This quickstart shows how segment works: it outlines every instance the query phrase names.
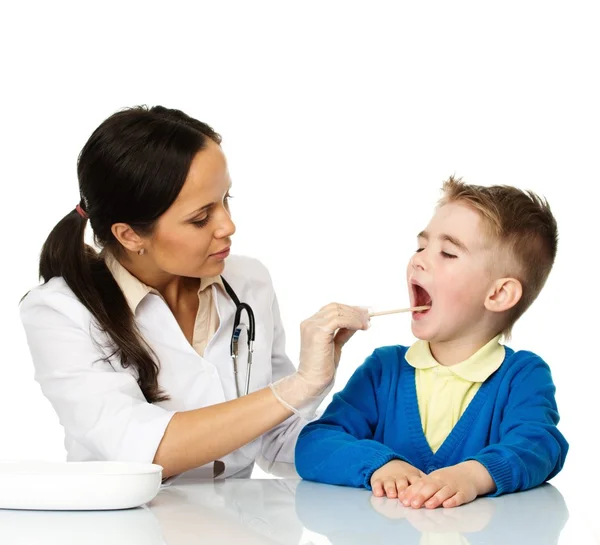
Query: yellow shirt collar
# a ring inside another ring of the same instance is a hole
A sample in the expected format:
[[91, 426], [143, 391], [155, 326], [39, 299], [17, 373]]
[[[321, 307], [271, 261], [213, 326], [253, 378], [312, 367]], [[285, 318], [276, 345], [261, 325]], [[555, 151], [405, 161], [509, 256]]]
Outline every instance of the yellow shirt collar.
[[499, 343], [501, 334], [492, 339], [485, 345], [470, 357], [462, 362], [449, 366], [442, 366], [435, 359], [431, 353], [428, 341], [420, 340], [414, 343], [408, 350], [405, 357], [408, 363], [413, 367], [417, 369], [427, 369], [435, 367], [444, 367], [463, 379], [472, 382], [485, 382], [501, 365], [504, 360], [505, 354], [504, 346]]
[[[155, 289], [145, 284], [132, 274], [109, 252], [105, 252], [104, 257], [107, 267], [122, 291], [131, 310], [135, 314], [137, 308], [140, 302], [150, 293], [152, 293], [160, 296], [159, 292]], [[201, 279], [198, 293], [203, 291], [213, 284], [217, 284], [224, 290], [224, 286], [220, 275], [213, 277], [206, 277]]]

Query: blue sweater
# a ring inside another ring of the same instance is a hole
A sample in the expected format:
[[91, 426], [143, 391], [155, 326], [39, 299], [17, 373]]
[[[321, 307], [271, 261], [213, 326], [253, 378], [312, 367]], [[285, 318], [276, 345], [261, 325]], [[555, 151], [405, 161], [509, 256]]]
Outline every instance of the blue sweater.
[[496, 484], [495, 495], [532, 488], [555, 476], [563, 466], [569, 445], [556, 427], [559, 417], [554, 396], [555, 388], [548, 365], [537, 355], [524, 351], [516, 352], [505, 346], [505, 358], [499, 369], [484, 382], [447, 438], [434, 455], [422, 430], [418, 406], [414, 369], [405, 360], [407, 347], [391, 346], [377, 349], [352, 376], [343, 390], [337, 393], [321, 418], [308, 424], [301, 432], [296, 447], [295, 459], [297, 471], [302, 478], [332, 484], [370, 488], [370, 479], [374, 471], [393, 459], [403, 460], [427, 473], [468, 460], [476, 460], [485, 466]]

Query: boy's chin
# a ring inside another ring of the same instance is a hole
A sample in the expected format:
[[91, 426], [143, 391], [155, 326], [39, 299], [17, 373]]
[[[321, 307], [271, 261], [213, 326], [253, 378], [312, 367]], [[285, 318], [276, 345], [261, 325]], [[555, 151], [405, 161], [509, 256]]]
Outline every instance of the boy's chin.
[[435, 333], [432, 331], [428, 331], [422, 324], [413, 322], [411, 328], [413, 336], [418, 339], [424, 341], [431, 342], [435, 340]]
[[440, 324], [427, 323], [424, 321], [417, 321], [413, 320], [411, 324], [411, 330], [414, 337], [420, 340], [432, 344], [447, 341], [452, 328], [445, 329], [440, 327]]

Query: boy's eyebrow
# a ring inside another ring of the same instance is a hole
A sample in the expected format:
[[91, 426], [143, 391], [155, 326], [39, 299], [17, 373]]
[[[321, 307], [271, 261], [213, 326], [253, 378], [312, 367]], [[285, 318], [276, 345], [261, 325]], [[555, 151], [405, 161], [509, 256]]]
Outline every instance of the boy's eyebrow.
[[440, 236], [440, 238], [449, 242], [454, 245], [461, 250], [466, 253], [469, 253], [469, 251], [465, 244], [456, 238], [451, 236], [452, 235], [444, 234]]
[[[465, 244], [458, 239], [448, 234], [443, 234], [438, 237], [442, 240], [449, 242], [464, 252], [469, 254], [469, 251]], [[417, 238], [423, 238], [427, 241], [429, 238], [429, 233], [426, 231], [422, 231], [418, 234]]]

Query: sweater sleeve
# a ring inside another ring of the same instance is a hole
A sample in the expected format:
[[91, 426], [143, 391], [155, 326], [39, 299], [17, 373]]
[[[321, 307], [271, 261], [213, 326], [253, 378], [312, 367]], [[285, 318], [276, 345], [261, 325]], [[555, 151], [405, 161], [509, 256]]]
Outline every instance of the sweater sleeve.
[[562, 469], [568, 449], [568, 443], [557, 428], [559, 416], [555, 399], [555, 388], [548, 365], [536, 355], [533, 360], [529, 359], [525, 367], [513, 377], [501, 422], [499, 441], [484, 448], [475, 456], [468, 458], [479, 462], [486, 467], [496, 485], [494, 496], [535, 487], [556, 475]]
[[383, 444], [373, 439], [375, 429], [380, 418], [380, 402], [379, 388], [382, 381], [382, 365], [376, 350], [354, 373], [343, 390], [336, 394], [321, 418], [306, 425], [300, 434], [296, 445], [295, 458], [297, 472], [304, 479], [331, 484], [370, 488], [370, 476], [379, 468], [393, 459], [407, 460]]

